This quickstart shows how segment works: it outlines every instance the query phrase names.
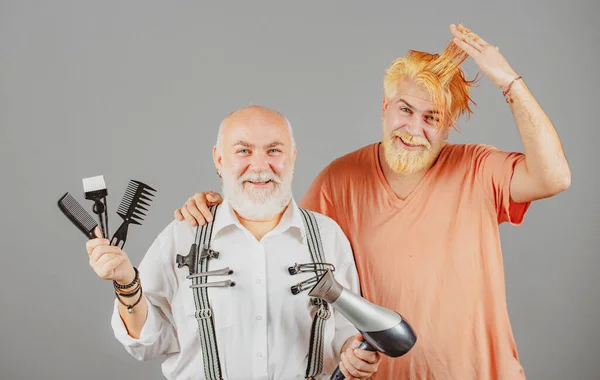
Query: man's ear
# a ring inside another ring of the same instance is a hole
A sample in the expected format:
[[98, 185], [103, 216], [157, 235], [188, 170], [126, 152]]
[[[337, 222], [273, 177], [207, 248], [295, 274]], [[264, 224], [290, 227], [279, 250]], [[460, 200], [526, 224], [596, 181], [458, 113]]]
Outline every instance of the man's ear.
[[389, 105], [389, 102], [387, 97], [384, 93], [382, 100], [382, 116], [381, 114], [382, 119], [384, 118], [384, 114]]
[[222, 169], [222, 161], [223, 157], [216, 145], [213, 148], [213, 161], [215, 165], [216, 169], [218, 173], [221, 173]]

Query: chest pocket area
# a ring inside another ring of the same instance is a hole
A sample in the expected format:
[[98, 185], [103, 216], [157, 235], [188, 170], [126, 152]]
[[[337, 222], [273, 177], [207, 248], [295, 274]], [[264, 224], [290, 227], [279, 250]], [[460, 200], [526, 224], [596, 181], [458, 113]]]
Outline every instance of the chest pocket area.
[[[206, 289], [210, 306], [210, 310], [202, 310], [199, 301], [204, 291], [198, 288], [196, 296], [196, 290], [189, 287], [192, 283], [192, 280], [188, 280], [183, 290], [184, 296], [183, 300], [186, 319], [197, 327], [198, 323], [197, 317], [204, 318], [213, 318], [215, 329], [221, 329], [231, 327], [234, 322], [234, 298], [235, 287], [216, 287], [214, 288], [210, 287]], [[207, 282], [221, 281], [221, 279], [210, 277]]]

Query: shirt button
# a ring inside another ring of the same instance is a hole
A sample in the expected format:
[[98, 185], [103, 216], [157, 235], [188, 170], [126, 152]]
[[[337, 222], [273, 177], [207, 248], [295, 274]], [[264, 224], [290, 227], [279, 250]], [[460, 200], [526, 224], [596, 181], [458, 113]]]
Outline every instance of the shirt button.
[[259, 352], [255, 355], [258, 357], [262, 357], [262, 353], [260, 352]]
[[261, 284], [261, 280], [260, 279], [256, 279], [255, 283], [256, 281], [256, 284]]
[[262, 320], [262, 316], [258, 316], [257, 315], [256, 320]]

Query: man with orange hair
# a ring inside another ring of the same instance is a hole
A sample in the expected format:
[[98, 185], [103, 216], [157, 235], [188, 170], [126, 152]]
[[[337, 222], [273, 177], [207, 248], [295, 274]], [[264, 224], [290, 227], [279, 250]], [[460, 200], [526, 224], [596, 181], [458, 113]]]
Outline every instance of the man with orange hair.
[[[336, 221], [350, 240], [356, 260], [363, 296], [372, 302], [400, 312], [415, 329], [419, 340], [406, 356], [394, 359], [384, 357], [373, 379], [524, 379], [507, 310], [499, 228], [502, 222], [520, 225], [532, 201], [553, 196], [570, 186], [570, 170], [554, 127], [523, 81], [496, 48], [463, 26], [451, 25], [452, 41], [441, 55], [413, 51], [394, 61], [386, 72], [382, 107], [383, 141], [366, 146], [333, 161], [317, 176], [300, 206], [325, 214]], [[513, 114], [523, 143], [524, 153], [506, 152], [483, 144], [453, 144], [446, 141], [458, 118], [471, 113], [470, 89], [474, 82], [467, 80], [460, 66], [469, 55], [484, 73], [501, 90]], [[206, 204], [221, 202], [217, 193], [198, 193], [175, 213], [178, 219], [187, 218], [192, 224], [204, 222]], [[342, 360], [348, 373], [360, 378], [360, 369], [349, 349]]]

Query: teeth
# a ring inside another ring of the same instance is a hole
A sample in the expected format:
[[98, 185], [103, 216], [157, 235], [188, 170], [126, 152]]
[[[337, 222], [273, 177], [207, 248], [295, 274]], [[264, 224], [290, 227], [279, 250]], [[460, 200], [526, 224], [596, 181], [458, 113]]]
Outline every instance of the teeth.
[[406, 141], [401, 137], [400, 136], [401, 141], [407, 145], [412, 146], [418, 146], [417, 144], [413, 144]]

